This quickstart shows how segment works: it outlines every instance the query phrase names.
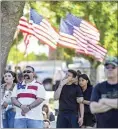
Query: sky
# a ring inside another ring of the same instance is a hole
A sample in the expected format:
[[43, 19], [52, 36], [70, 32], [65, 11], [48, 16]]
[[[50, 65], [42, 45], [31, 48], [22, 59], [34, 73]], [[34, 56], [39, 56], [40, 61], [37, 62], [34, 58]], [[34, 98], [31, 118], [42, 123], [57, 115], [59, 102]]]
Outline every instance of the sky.
[[[49, 53], [49, 49], [48, 45], [42, 45], [44, 44], [40, 45], [42, 44], [39, 45], [38, 43], [38, 39], [33, 36], [31, 36], [29, 46], [28, 44], [27, 54], [34, 52], [37, 56], [38, 55], [42, 53], [45, 53], [48, 57]], [[22, 40], [20, 44], [19, 43], [18, 48], [20, 52], [24, 52], [25, 51], [25, 47], [24, 40]]]

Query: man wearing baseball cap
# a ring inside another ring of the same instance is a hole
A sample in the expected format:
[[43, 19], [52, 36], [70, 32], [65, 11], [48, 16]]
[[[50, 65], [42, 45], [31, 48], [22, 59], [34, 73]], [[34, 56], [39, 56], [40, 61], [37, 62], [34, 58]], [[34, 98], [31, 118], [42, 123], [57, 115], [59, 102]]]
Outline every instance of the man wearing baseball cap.
[[97, 127], [98, 128], [118, 128], [118, 58], [116, 57], [108, 57], [105, 61], [104, 65], [105, 67], [105, 75], [106, 73], [107, 80], [96, 85], [93, 90], [91, 98], [91, 102], [90, 107], [92, 113], [96, 115]]

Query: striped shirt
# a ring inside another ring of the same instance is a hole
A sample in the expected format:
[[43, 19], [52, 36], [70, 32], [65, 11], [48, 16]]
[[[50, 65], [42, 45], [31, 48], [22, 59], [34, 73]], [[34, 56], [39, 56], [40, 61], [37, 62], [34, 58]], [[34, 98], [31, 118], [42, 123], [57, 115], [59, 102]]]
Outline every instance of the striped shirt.
[[[25, 82], [20, 83], [22, 84], [17, 84], [14, 88], [13, 90], [12, 97], [16, 97], [21, 104], [25, 105], [29, 105], [35, 101], [37, 97], [38, 98], [42, 98], [45, 99], [45, 90], [43, 85], [35, 80], [34, 79], [31, 83], [25, 84]], [[17, 107], [16, 108], [16, 115], [15, 117], [16, 119], [21, 118], [25, 118], [37, 120], [43, 120], [43, 116], [42, 111], [43, 101], [40, 105], [34, 108], [27, 113], [25, 114], [27, 115], [23, 116], [21, 114], [21, 109]]]

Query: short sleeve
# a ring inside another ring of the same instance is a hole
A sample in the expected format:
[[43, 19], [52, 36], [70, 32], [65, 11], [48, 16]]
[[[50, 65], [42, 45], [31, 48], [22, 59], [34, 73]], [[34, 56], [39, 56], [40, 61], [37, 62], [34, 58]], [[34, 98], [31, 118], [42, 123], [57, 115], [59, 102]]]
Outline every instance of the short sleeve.
[[44, 99], [45, 99], [46, 93], [44, 86], [40, 84], [38, 87], [36, 98], [37, 97]]
[[81, 89], [80, 86], [77, 86], [77, 96], [75, 97], [83, 97], [83, 94]]
[[55, 117], [51, 111], [49, 115], [49, 120], [51, 121], [55, 121]]
[[92, 91], [91, 97], [91, 101], [95, 101], [98, 102], [98, 101], [101, 97], [100, 91], [99, 88], [100, 87], [99, 84], [95, 86]]

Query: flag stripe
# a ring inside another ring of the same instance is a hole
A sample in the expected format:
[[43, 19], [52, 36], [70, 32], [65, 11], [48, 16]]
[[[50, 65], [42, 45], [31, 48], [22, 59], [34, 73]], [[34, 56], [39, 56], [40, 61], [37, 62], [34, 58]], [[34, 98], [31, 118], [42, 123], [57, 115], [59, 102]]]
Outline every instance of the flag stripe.
[[77, 42], [75, 37], [71, 35], [61, 32], [59, 33], [60, 35], [59, 39], [58, 44], [65, 47], [75, 49], [77, 48]]
[[34, 31], [35, 30], [37, 30], [37, 32], [42, 33], [42, 32], [46, 34], [44, 35], [46, 35], [48, 39], [52, 40], [54, 43], [56, 41], [56, 37], [52, 36], [50, 32], [49, 34], [49, 31], [48, 31], [44, 28], [41, 26], [39, 26], [35, 24], [33, 26]]
[[86, 30], [86, 29], [80, 27], [80, 29], [83, 33], [84, 35], [95, 40], [99, 41], [99, 38], [96, 37], [90, 33], [91, 32]]
[[57, 45], [58, 37], [59, 39], [59, 34], [56, 32], [55, 31], [49, 22], [40, 15], [33, 9], [30, 10], [30, 16], [31, 14], [30, 20], [33, 21], [32, 28], [34, 32], [33, 31], [34, 36], [35, 36], [40, 40], [44, 42], [42, 43], [45, 43], [49, 46], [55, 49]]
[[81, 23], [80, 26], [80, 28], [82, 28], [88, 31], [89, 32], [91, 32], [89, 33], [96, 37], [99, 37], [100, 35], [100, 34], [90, 28], [85, 25]]
[[74, 33], [75, 33], [79, 36], [85, 40], [90, 42], [91, 43], [98, 44], [98, 41], [96, 39], [92, 39], [89, 37], [87, 37], [89, 36], [84, 33], [82, 32], [84, 31], [80, 30], [81, 29], [77, 27], [73, 27], [76, 29], [74, 29]]
[[94, 26], [84, 20], [80, 21], [85, 25], [91, 29], [92, 29], [97, 32], [99, 32]]
[[73, 49], [76, 49], [77, 47], [78, 46], [74, 45], [62, 40], [60, 40], [58, 45], [61, 46]]

